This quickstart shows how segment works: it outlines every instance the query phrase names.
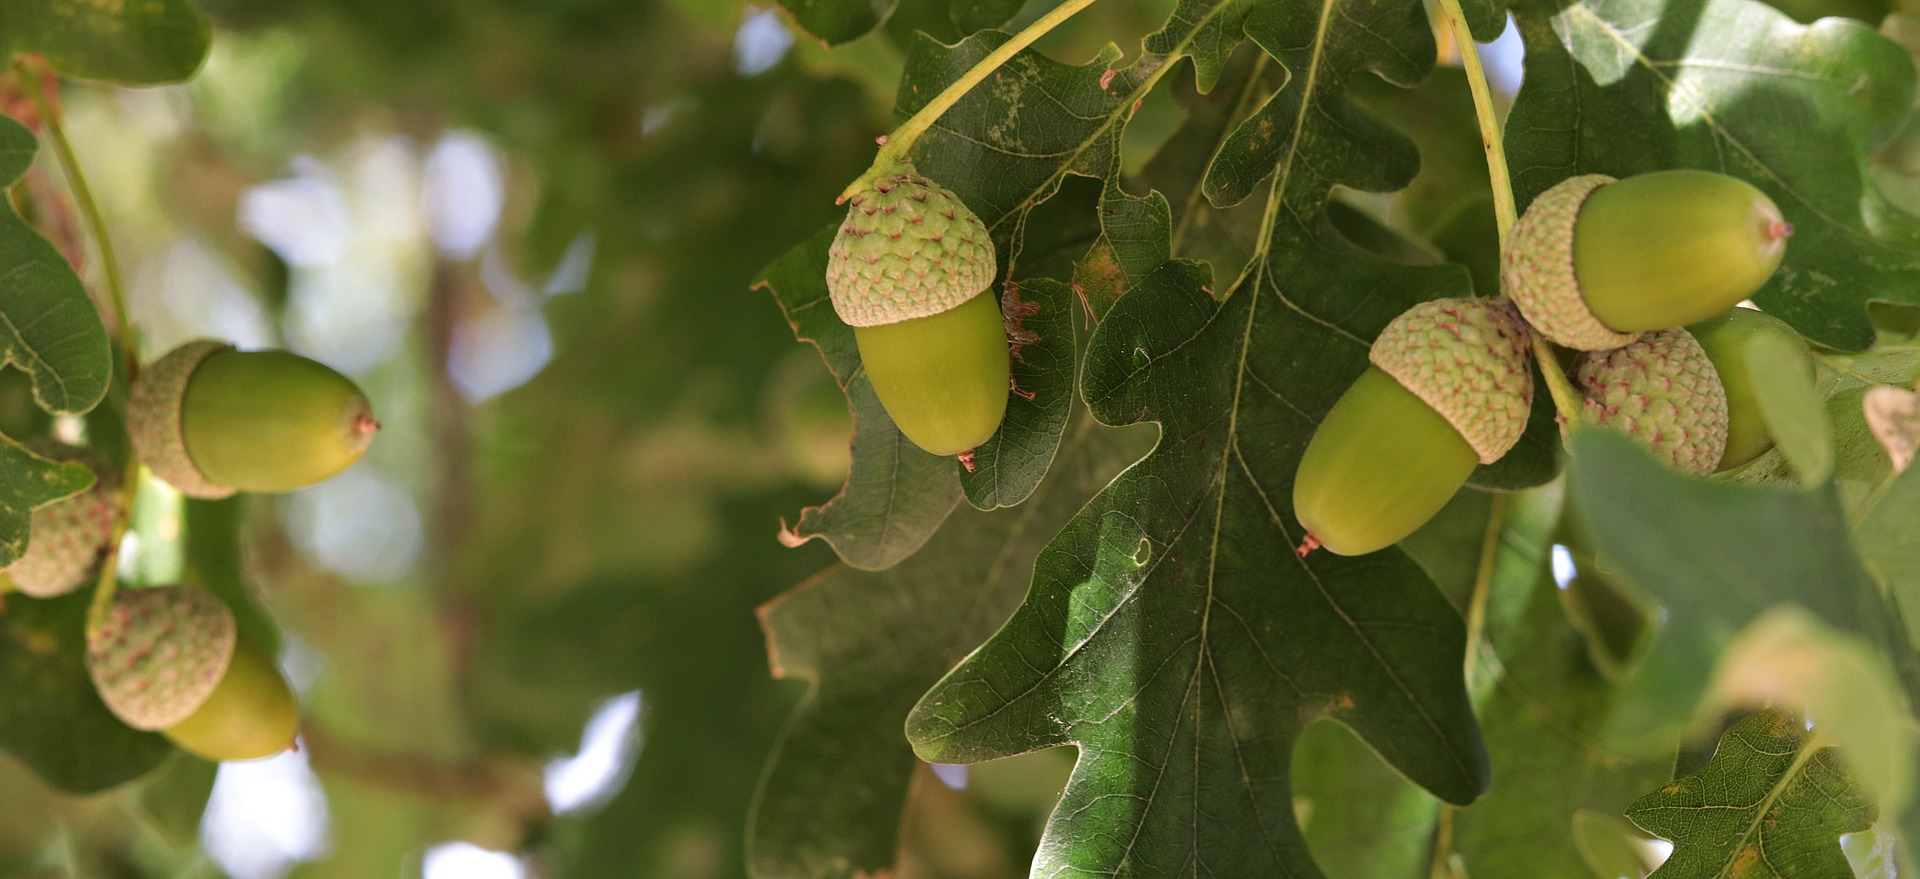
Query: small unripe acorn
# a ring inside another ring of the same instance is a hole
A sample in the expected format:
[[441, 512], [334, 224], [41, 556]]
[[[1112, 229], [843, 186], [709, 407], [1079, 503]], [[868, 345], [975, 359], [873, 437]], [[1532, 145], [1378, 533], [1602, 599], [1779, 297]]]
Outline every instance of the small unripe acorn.
[[256, 649], [242, 642], [236, 648], [224, 674], [207, 698], [190, 716], [161, 731], [179, 747], [214, 761], [250, 760], [272, 756], [293, 746], [299, 727], [298, 705], [289, 685], [272, 661]]
[[1619, 429], [1641, 442], [1670, 467], [1693, 475], [1715, 472], [1724, 455], [1728, 433], [1727, 399], [1714, 365], [1700, 345], [1685, 329], [1676, 328], [1649, 333], [1627, 347], [1585, 355], [1576, 369], [1575, 380], [1583, 392], [1585, 415], [1595, 423]]
[[26, 444], [34, 453], [59, 461], [82, 461], [95, 473], [95, 484], [82, 493], [40, 507], [32, 512], [28, 548], [19, 558], [3, 570], [6, 578], [25, 595], [43, 598], [67, 594], [92, 581], [112, 538], [119, 505], [120, 480], [102, 456], [90, 450], [68, 446], [51, 440], [30, 440]]
[[117, 592], [101, 626], [88, 639], [88, 667], [95, 686], [108, 708], [126, 724], [140, 730], [161, 730], [183, 721], [204, 703], [220, 681], [236, 648], [237, 632], [233, 613], [216, 597], [202, 589], [178, 586], [124, 589]]
[[881, 403], [903, 435], [927, 452], [944, 456], [967, 452], [993, 436], [1003, 418], [1010, 389], [1009, 346], [997, 299], [989, 292], [997, 272], [993, 243], [982, 222], [954, 193], [919, 175], [904, 162], [852, 196], [848, 214], [830, 248], [826, 278], [834, 310], [854, 331], [864, 368]]
[[1512, 304], [1505, 299], [1445, 299], [1421, 303], [1394, 319], [1370, 348], [1371, 367], [1343, 394], [1309, 440], [1294, 481], [1294, 513], [1308, 532], [1300, 551], [1321, 547], [1340, 555], [1362, 555], [1397, 543], [1434, 516], [1466, 481], [1476, 463], [1492, 463], [1502, 457], [1523, 434], [1532, 398], [1529, 331]]
[[224, 343], [202, 340], [182, 345], [142, 371], [133, 386], [127, 422], [137, 453], [154, 473], [190, 497], [223, 498], [238, 491], [281, 492], [305, 487], [339, 473], [362, 456], [379, 426], [364, 395], [353, 382], [319, 362], [280, 350], [241, 352]]
[[1722, 471], [1747, 463], [1770, 449], [1775, 444], [1762, 413], [1746, 353], [1749, 341], [1763, 335], [1773, 335], [1793, 341], [1804, 371], [1811, 380], [1815, 373], [1814, 365], [1803, 338], [1782, 320], [1753, 309], [1736, 307], [1724, 314], [1686, 328], [1699, 344], [1715, 368], [1726, 396], [1728, 417], [1726, 448], [1715, 470]]
[[1779, 266], [1791, 228], [1769, 197], [1744, 181], [1721, 174], [1695, 170], [1669, 170], [1619, 180], [1603, 175], [1583, 175], [1566, 180], [1538, 196], [1513, 228], [1502, 268], [1503, 287], [1536, 330], [1558, 344], [1582, 350], [1607, 350], [1624, 346], [1643, 332], [1697, 322], [1727, 310], [1759, 289]]

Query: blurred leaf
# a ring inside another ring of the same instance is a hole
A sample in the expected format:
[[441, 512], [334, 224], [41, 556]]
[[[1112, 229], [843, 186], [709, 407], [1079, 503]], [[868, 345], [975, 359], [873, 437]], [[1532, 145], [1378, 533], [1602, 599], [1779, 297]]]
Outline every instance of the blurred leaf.
[[885, 570], [915, 552], [940, 526], [961, 498], [956, 462], [925, 453], [905, 438], [887, 416], [859, 363], [853, 331], [832, 310], [825, 282], [826, 253], [837, 227], [822, 231], [766, 269], [758, 283], [774, 293], [799, 339], [814, 343], [847, 394], [854, 419], [853, 468], [840, 494], [821, 506], [803, 509], [798, 522], [782, 531], [782, 538], [792, 546], [816, 538], [825, 540], [849, 565], [866, 570]]
[[[1129, 288], [1102, 318], [1090, 342], [1081, 388], [1097, 418], [1115, 424], [1155, 421], [1163, 428], [1159, 447], [1095, 498], [1039, 556], [1033, 590], [1005, 627], [929, 692], [908, 718], [908, 733], [923, 760], [972, 762], [1068, 742], [1081, 748], [1074, 776], [1051, 820], [1033, 869], [1039, 874], [1128, 871], [1133, 875], [1313, 873], [1291, 810], [1290, 754], [1303, 728], [1327, 716], [1352, 729], [1399, 772], [1446, 801], [1467, 803], [1484, 789], [1487, 767], [1458, 671], [1465, 644], [1462, 622], [1418, 566], [1394, 550], [1358, 559], [1293, 555], [1301, 533], [1286, 511], [1297, 456], [1319, 417], [1366, 364], [1367, 339], [1415, 300], [1465, 293], [1465, 271], [1385, 262], [1358, 249], [1333, 230], [1325, 212], [1335, 185], [1376, 192], [1405, 184], [1418, 165], [1408, 143], [1347, 101], [1343, 85], [1364, 68], [1407, 83], [1425, 74], [1434, 56], [1426, 18], [1419, 5], [1388, 2], [1355, 4], [1325, 18], [1267, 5], [1250, 11], [1188, 3], [1173, 19], [1192, 40], [1201, 85], [1212, 85], [1231, 46], [1217, 31], [1246, 11], [1245, 32], [1292, 72], [1290, 84], [1238, 126], [1208, 170], [1206, 192], [1219, 205], [1261, 189], [1268, 234], [1223, 303], [1212, 295], [1207, 267], [1170, 260]], [[1131, 263], [1130, 245], [1114, 241], [1116, 263]], [[1139, 249], [1165, 254], [1165, 242], [1141, 242]]]
[[9, 437], [0, 434], [0, 567], [11, 564], [25, 552], [29, 544], [32, 512], [35, 508], [84, 491], [93, 485], [96, 476], [85, 463], [77, 461], [61, 462], [40, 456]]
[[207, 55], [211, 41], [211, 25], [190, 0], [124, 0], [104, 3], [97, 0], [10, 0], [0, 14], [0, 52], [41, 55], [59, 72], [73, 78], [103, 80], [125, 85], [153, 85], [185, 81], [196, 72]]
[[1686, 477], [1663, 467], [1631, 439], [1609, 430], [1576, 428], [1571, 439], [1570, 489], [1601, 557], [1663, 607], [1666, 613], [1641, 662], [1624, 684], [1628, 697], [1617, 704], [1606, 726], [1607, 737], [1625, 744], [1670, 736], [1693, 712], [1708, 683], [1715, 661], [1736, 633], [1776, 604], [1797, 604], [1837, 630], [1865, 634], [1875, 592], [1854, 552], [1832, 488], [1807, 493], [1791, 488], [1766, 488]]
[[1920, 447], [1920, 395], [1904, 388], [1877, 386], [1868, 390], [1863, 401], [1866, 421], [1872, 433], [1885, 449], [1895, 471], [1904, 471]]
[[1723, 736], [1711, 762], [1706, 767], [1638, 800], [1625, 813], [1635, 824], [1675, 844], [1672, 856], [1652, 875], [1661, 879], [1705, 879], [1734, 876], [1774, 877], [1780, 879], [1849, 879], [1853, 874], [1838, 842], [1841, 834], [1866, 830], [1876, 818], [1873, 804], [1860, 793], [1837, 751], [1809, 733], [1798, 715], [1783, 711], [1766, 711], [1739, 722]]
[[1824, 414], [1824, 407], [1804, 366], [1802, 342], [1762, 333], [1749, 341], [1743, 354], [1755, 388], [1757, 401], [1769, 433], [1782, 453], [1793, 465], [1803, 485], [1811, 489], [1825, 484], [1832, 476], [1835, 461], [1834, 440]]
[[1570, 3], [1529, 0], [1514, 7], [1526, 48], [1525, 78], [1506, 126], [1508, 154], [1520, 203], [1573, 174], [1604, 173], [1619, 177], [1672, 167], [1702, 168], [1743, 178], [1769, 195], [1796, 229], [1780, 269], [1752, 299], [1817, 343], [1847, 349], [1864, 349], [1874, 338], [1864, 307], [1869, 299], [1915, 302], [1920, 290], [1920, 220], [1891, 209], [1866, 182], [1867, 157], [1903, 123], [1913, 104], [1916, 73], [1906, 51], [1862, 25], [1833, 18], [1804, 27], [1751, 0], [1586, 0]]
[[901, 812], [915, 760], [900, 727], [919, 694], [997, 628], [1028, 589], [1033, 560], [1047, 540], [1114, 474], [1145, 452], [1152, 442], [1142, 431], [1101, 428], [1083, 415], [1067, 456], [1024, 507], [994, 514], [962, 509], [918, 554], [886, 572], [872, 573], [837, 566], [760, 608], [775, 677], [806, 680], [814, 686], [808, 700], [791, 719], [767, 767], [754, 809], [749, 846], [753, 875], [760, 877], [824, 877], [880, 873], [894, 863]]
[[1360, 740], [1338, 723], [1322, 720], [1305, 729], [1295, 746], [1292, 759], [1294, 799], [1293, 810], [1315, 861], [1329, 879], [1367, 879], [1371, 877], [1413, 877], [1423, 873], [1430, 857], [1434, 823], [1441, 807], [1439, 802], [1396, 772]]
[[1795, 708], [1818, 721], [1822, 738], [1844, 750], [1862, 785], [1884, 814], [1898, 814], [1907, 801], [1914, 771], [1913, 728], [1904, 696], [1884, 655], [1859, 639], [1833, 631], [1802, 610], [1788, 605], [1763, 614], [1729, 643], [1718, 664], [1709, 698], [1700, 713], [1712, 716], [1726, 710], [1762, 707]]
[[[852, 41], [872, 31], [894, 10], [896, 0], [781, 0], [781, 4], [793, 18], [794, 22], [808, 33], [831, 46]], [[962, 22], [960, 5], [955, 4], [955, 23]]]
[[[16, 213], [11, 202], [0, 198], [0, 365], [10, 363], [33, 375], [35, 398], [42, 407], [54, 414], [80, 414], [92, 408], [104, 397], [112, 372], [112, 357], [102, 322], [84, 286], [60, 252]], [[27, 173], [37, 145], [31, 132], [10, 118], [0, 115], [0, 190], [13, 185]]]
[[179, 751], [164, 767], [139, 788], [137, 796], [140, 807], [144, 809], [152, 827], [174, 846], [184, 847], [193, 845], [198, 838], [206, 806], [214, 785], [220, 764]]
[[1578, 850], [1595, 876], [1605, 879], [1641, 879], [1651, 873], [1661, 860], [1625, 820], [1612, 814], [1583, 810], [1574, 815], [1573, 832]]
[[90, 793], [105, 790], [151, 771], [175, 751], [161, 735], [133, 730], [114, 717], [98, 697], [85, 663], [84, 623], [91, 593], [84, 590], [60, 598], [39, 600], [11, 594], [5, 598], [4, 614], [0, 616], [0, 694], [0, 744], [53, 786], [72, 793]]

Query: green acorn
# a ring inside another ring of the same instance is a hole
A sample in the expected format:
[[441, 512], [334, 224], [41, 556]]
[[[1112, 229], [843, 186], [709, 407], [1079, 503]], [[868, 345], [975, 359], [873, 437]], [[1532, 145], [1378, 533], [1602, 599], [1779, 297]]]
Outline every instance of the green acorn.
[[1717, 470], [1727, 448], [1728, 428], [1727, 398], [1714, 365], [1698, 342], [1684, 329], [1675, 328], [1648, 333], [1630, 345], [1603, 352], [1591, 352], [1582, 358], [1573, 377], [1583, 393], [1585, 414], [1595, 423], [1619, 429], [1642, 443], [1667, 465], [1688, 474], [1708, 474]]
[[59, 461], [83, 461], [96, 475], [95, 485], [80, 494], [50, 503], [32, 511], [27, 551], [4, 569], [5, 578], [26, 595], [42, 598], [64, 595], [92, 581], [111, 540], [119, 509], [120, 479], [103, 457], [90, 450], [70, 446], [48, 439], [35, 439], [25, 443], [36, 454]]
[[237, 491], [284, 492], [311, 485], [344, 470], [362, 456], [379, 426], [364, 395], [350, 380], [318, 362], [281, 350], [241, 352], [224, 343], [202, 340], [184, 344], [142, 371], [133, 386], [127, 422], [138, 455], [156, 475], [186, 494], [197, 498], [223, 498]]
[[1723, 471], [1745, 464], [1772, 448], [1774, 441], [1760, 409], [1757, 392], [1746, 357], [1747, 344], [1758, 336], [1773, 335], [1793, 341], [1806, 375], [1814, 377], [1815, 368], [1804, 339], [1782, 320], [1753, 309], [1736, 307], [1724, 314], [1686, 328], [1699, 344], [1714, 366], [1726, 396], [1728, 416], [1726, 448], [1715, 470]]
[[220, 681], [200, 706], [184, 719], [162, 731], [178, 746], [213, 761], [260, 760], [294, 747], [300, 720], [297, 702], [285, 678], [268, 657], [245, 643], [238, 645]]
[[980, 219], [952, 192], [917, 174], [904, 162], [855, 195], [829, 253], [826, 278], [835, 311], [854, 331], [864, 368], [882, 404], [902, 434], [932, 455], [954, 455], [969, 451], [994, 435], [1004, 415], [1011, 383], [1007, 335], [996, 297], [989, 292], [997, 272], [993, 243]]
[[180, 586], [168, 586], [118, 591], [103, 624], [88, 641], [88, 668], [103, 702], [120, 720], [137, 729], [161, 732], [183, 748], [213, 760], [244, 760], [269, 756], [292, 746], [298, 726], [297, 706], [283, 677], [267, 658], [238, 641], [234, 617], [225, 604], [206, 590]]
[[1727, 310], [1759, 289], [1779, 266], [1792, 227], [1767, 195], [1738, 178], [1696, 170], [1670, 170], [1616, 180], [1601, 174], [1573, 177], [1540, 194], [1513, 228], [1502, 268], [1503, 287], [1536, 330], [1554, 342], [1581, 350], [1606, 350], [1625, 346], [1644, 332], [1697, 322]]
[[1301, 553], [1320, 546], [1340, 555], [1365, 555], [1398, 542], [1434, 516], [1463, 485], [1477, 463], [1496, 462], [1520, 439], [1533, 397], [1529, 330], [1507, 299], [1438, 299], [1416, 305], [1390, 323], [1369, 349], [1372, 366], [1342, 396], [1316, 430], [1303, 455], [1294, 483], [1294, 512], [1306, 531]]

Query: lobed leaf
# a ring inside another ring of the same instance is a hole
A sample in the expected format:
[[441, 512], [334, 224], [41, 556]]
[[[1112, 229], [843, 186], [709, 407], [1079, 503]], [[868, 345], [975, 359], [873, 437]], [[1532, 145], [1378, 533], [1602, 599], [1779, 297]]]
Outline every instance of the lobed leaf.
[[[112, 376], [112, 357], [102, 321], [82, 282], [58, 250], [18, 215], [10, 202], [0, 198], [0, 368], [9, 363], [32, 374], [35, 398], [41, 407], [54, 414], [81, 414], [92, 408], [104, 397]], [[37, 145], [31, 131], [9, 118], [0, 115], [0, 190], [13, 185], [27, 173]]]
[[1822, 745], [1795, 713], [1767, 710], [1739, 722], [1726, 732], [1707, 766], [1636, 801], [1625, 813], [1635, 824], [1676, 844], [1667, 862], [1652, 874], [1655, 879], [1712, 879], [1732, 876], [1789, 879], [1847, 879], [1854, 876], [1840, 845], [1840, 835], [1867, 829], [1875, 820], [1875, 808], [1860, 792], [1835, 748]]

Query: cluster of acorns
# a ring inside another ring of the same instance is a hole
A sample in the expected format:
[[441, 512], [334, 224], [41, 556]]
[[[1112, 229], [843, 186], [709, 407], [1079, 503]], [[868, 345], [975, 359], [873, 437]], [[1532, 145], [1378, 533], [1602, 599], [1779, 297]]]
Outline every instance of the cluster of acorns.
[[1515, 225], [1503, 261], [1501, 298], [1439, 300], [1419, 304], [1391, 322], [1370, 348], [1371, 367], [1336, 403], [1307, 445], [1294, 484], [1294, 511], [1308, 533], [1300, 550], [1322, 547], [1341, 555], [1369, 554], [1397, 542], [1431, 519], [1465, 482], [1476, 464], [1499, 461], [1522, 436], [1532, 400], [1531, 333], [1582, 353], [1574, 371], [1587, 419], [1627, 432], [1675, 469], [1703, 475], [1747, 463], [1771, 446], [1745, 359], [1746, 344], [1758, 334], [1778, 334], [1804, 347], [1801, 338], [1777, 318], [1734, 306], [1760, 288], [1779, 266], [1791, 228], [1770, 198], [1742, 180], [1703, 171], [1675, 170], [1627, 178], [1587, 175], [1568, 179], [1539, 196]]
[[[239, 352], [230, 345], [204, 340], [182, 345], [141, 372], [131, 391], [126, 422], [137, 456], [153, 473], [190, 497], [213, 499], [243, 491], [282, 492], [307, 486], [336, 474], [361, 457], [378, 427], [365, 396], [350, 380], [322, 364], [282, 350]], [[257, 759], [292, 746], [298, 729], [298, 708], [289, 686], [268, 655], [238, 639], [234, 617], [224, 602], [201, 588], [176, 585], [120, 589], [97, 631], [90, 633], [87, 659], [93, 681], [107, 707], [130, 727], [162, 732], [182, 748], [214, 760]], [[121, 481], [95, 452], [37, 439], [32, 446], [42, 456], [87, 462], [98, 478], [87, 492], [34, 510], [27, 552], [0, 573], [25, 595], [44, 598], [70, 593], [93, 581], [107, 556], [121, 513]]]

